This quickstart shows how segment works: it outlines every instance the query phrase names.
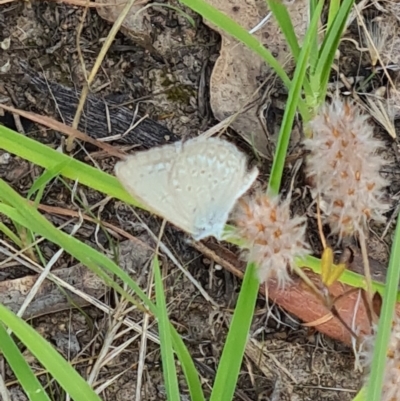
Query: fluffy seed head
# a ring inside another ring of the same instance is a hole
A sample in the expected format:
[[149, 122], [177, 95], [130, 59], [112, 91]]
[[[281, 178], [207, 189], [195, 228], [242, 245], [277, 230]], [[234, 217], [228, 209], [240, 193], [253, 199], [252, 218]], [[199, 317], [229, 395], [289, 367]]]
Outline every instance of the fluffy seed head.
[[380, 168], [387, 162], [376, 152], [383, 147], [383, 143], [373, 137], [373, 130], [367, 119], [353, 103], [342, 101], [336, 98], [332, 103], [324, 106], [311, 122], [309, 126], [312, 132], [312, 138], [305, 140], [305, 147], [311, 152], [307, 161], [307, 173], [322, 201], [322, 208], [333, 231], [342, 235], [349, 235], [365, 230], [368, 220], [373, 219], [379, 221], [384, 221], [383, 213], [389, 208], [383, 198], [383, 188], [389, 184], [379, 173]]
[[[392, 324], [392, 329], [387, 351], [383, 386], [382, 390], [381, 401], [400, 401], [400, 320], [396, 315]], [[373, 351], [376, 335], [370, 335], [365, 338], [363, 346], [363, 350], [360, 356], [364, 366], [369, 370], [372, 359]], [[366, 378], [368, 381], [368, 374]]]
[[290, 218], [290, 198], [279, 204], [278, 196], [270, 196], [259, 191], [255, 195], [240, 200], [234, 214], [234, 220], [236, 224], [236, 235], [245, 242], [244, 249], [247, 249], [246, 258], [249, 262], [255, 262], [258, 267], [258, 277], [261, 284], [270, 277], [275, 277], [281, 287], [291, 280], [287, 268], [293, 266], [295, 257], [302, 257], [310, 252], [304, 238], [305, 232], [305, 217]]

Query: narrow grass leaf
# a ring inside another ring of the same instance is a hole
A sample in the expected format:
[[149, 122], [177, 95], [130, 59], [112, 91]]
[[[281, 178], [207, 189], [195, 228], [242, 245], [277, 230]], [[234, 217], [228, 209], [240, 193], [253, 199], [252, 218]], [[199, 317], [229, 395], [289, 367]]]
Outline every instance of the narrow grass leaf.
[[278, 194], [280, 187], [288, 146], [290, 139], [291, 131], [297, 107], [298, 101], [301, 96], [301, 92], [308, 65], [308, 57], [310, 52], [312, 40], [311, 39], [316, 35], [319, 19], [323, 4], [323, 1], [321, 0], [318, 5], [314, 14], [308, 30], [305, 36], [304, 43], [298, 61], [294, 75], [293, 82], [289, 92], [288, 98], [280, 131], [270, 177], [269, 186], [269, 190], [274, 194]]
[[190, 391], [190, 401], [205, 401], [204, 396], [199, 377], [199, 374], [196, 369], [192, 358], [188, 350], [177, 331], [176, 331], [171, 324], [171, 333], [175, 351], [178, 356], [183, 371]]
[[353, 399], [352, 401], [365, 401], [366, 399], [366, 386], [364, 386], [357, 394]]
[[381, 311], [376, 339], [374, 347], [372, 365], [370, 375], [370, 379], [367, 386], [367, 392], [366, 399], [369, 401], [380, 401], [383, 383], [388, 345], [391, 333], [392, 324], [395, 308], [400, 276], [400, 214], [397, 218], [395, 234], [391, 251], [387, 275], [386, 286], [383, 296], [383, 303]]
[[134, 206], [143, 207], [140, 203], [131, 197], [116, 178], [84, 163], [78, 161], [51, 148], [25, 136], [17, 133], [5, 127], [0, 126], [0, 148], [25, 159], [50, 171], [57, 166], [62, 167], [59, 173], [66, 177], [97, 190], [119, 199]]
[[252, 263], [247, 265], [237, 303], [218, 367], [210, 401], [225, 401], [232, 400], [235, 390], [246, 346], [254, 312], [255, 305], [258, 293], [259, 283], [255, 272], [256, 266]]
[[290, 48], [295, 61], [297, 61], [301, 50], [297, 38], [291, 19], [290, 15], [286, 7], [282, 1], [274, 0], [268, 0], [267, 2], [269, 7], [278, 23], [285, 37], [286, 41]]
[[19, 383], [28, 397], [30, 401], [51, 401], [49, 397], [37, 378], [33, 373], [28, 364], [15, 343], [3, 325], [4, 324], [0, 324], [0, 349], [6, 360], [13, 371]]
[[328, 21], [327, 24], [327, 30], [329, 30], [333, 23], [340, 8], [340, 0], [331, 0], [329, 3]]
[[324, 101], [331, 71], [331, 67], [343, 33], [350, 12], [354, 2], [354, 0], [343, 0], [343, 1], [336, 15], [332, 24], [326, 34], [321, 49], [317, 65], [315, 70], [312, 74], [311, 82], [318, 84], [316, 91], [318, 98], [317, 104]]
[[15, 233], [6, 226], [6, 225], [1, 222], [0, 223], [0, 232], [4, 232], [2, 233], [11, 240], [16, 245], [20, 248], [22, 248], [22, 242], [18, 236], [14, 234]]
[[88, 384], [73, 368], [47, 341], [43, 339], [37, 331], [2, 305], [0, 303], [0, 321], [10, 328], [13, 332], [38, 360], [51, 374], [54, 378], [72, 399], [76, 401], [101, 401], [101, 399], [91, 388]]
[[156, 304], [158, 311], [157, 317], [160, 342], [162, 366], [164, 379], [168, 400], [172, 401], [180, 399], [179, 388], [172, 344], [172, 339], [166, 303], [162, 279], [157, 255], [155, 255], [153, 259], [153, 263], [156, 297]]
[[[318, 61], [319, 51], [319, 41], [320, 31], [319, 26], [314, 37], [309, 39], [312, 41], [311, 46], [309, 61], [310, 71], [314, 71], [316, 67]], [[309, 3], [309, 19], [312, 20], [314, 14], [317, 8], [317, 4], [318, 4], [317, 0], [310, 0]], [[309, 81], [307, 82], [311, 85]], [[314, 95], [313, 98], [315, 97]]]
[[[51, 168], [44, 171], [33, 183], [29, 190], [27, 195], [27, 199], [30, 199], [33, 194], [37, 191], [42, 190], [49, 182], [60, 174], [69, 163], [74, 159], [70, 158], [67, 160], [65, 160]], [[41, 198], [35, 198], [35, 204], [39, 203]]]
[[[276, 0], [267, 0], [269, 7], [278, 23], [280, 28], [284, 35], [286, 40], [289, 45], [293, 57], [297, 64], [301, 49], [291, 20], [291, 18], [286, 7], [282, 1]], [[308, 80], [305, 75], [303, 83], [304, 89], [306, 93], [311, 93], [312, 89]], [[311, 41], [314, 48], [314, 44], [317, 44], [318, 35], [318, 31], [315, 32], [315, 38], [311, 37], [307, 40]], [[317, 57], [318, 51], [318, 46], [315, 52], [310, 51], [310, 57]], [[303, 119], [307, 122], [307, 115], [302, 115]]]

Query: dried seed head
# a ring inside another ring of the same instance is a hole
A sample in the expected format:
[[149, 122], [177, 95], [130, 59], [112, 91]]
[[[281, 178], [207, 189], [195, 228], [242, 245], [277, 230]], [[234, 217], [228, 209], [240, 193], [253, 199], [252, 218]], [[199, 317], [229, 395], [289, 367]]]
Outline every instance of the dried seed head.
[[[396, 315], [392, 324], [392, 329], [387, 351], [386, 354], [387, 355], [385, 367], [384, 379], [381, 398], [381, 401], [400, 401], [400, 319]], [[370, 335], [365, 338], [363, 345], [363, 350], [360, 356], [364, 367], [367, 368], [368, 373], [372, 361], [373, 351], [376, 335]], [[374, 331], [376, 334], [376, 326]], [[366, 378], [368, 381], [368, 374]]]
[[244, 249], [247, 249], [246, 258], [249, 262], [255, 262], [258, 267], [258, 277], [261, 284], [270, 277], [275, 277], [281, 287], [291, 280], [287, 268], [293, 268], [295, 257], [302, 257], [309, 253], [308, 246], [305, 241], [305, 217], [290, 218], [290, 198], [279, 204], [279, 196], [270, 196], [259, 191], [255, 195], [240, 200], [234, 214], [234, 220], [236, 224], [236, 235], [244, 241]]
[[365, 105], [366, 109], [371, 116], [394, 138], [396, 138], [396, 129], [394, 123], [395, 119], [400, 115], [399, 110], [399, 106], [398, 97], [396, 100], [396, 90], [388, 90], [383, 86], [374, 91], [374, 93], [368, 94], [365, 97], [366, 102]]
[[389, 23], [381, 18], [377, 18], [373, 20], [369, 20], [366, 24], [366, 30], [364, 33], [364, 40], [370, 54], [372, 65], [375, 67], [380, 57], [383, 62], [386, 65], [389, 60], [387, 60], [387, 55], [385, 49], [387, 48], [390, 36], [395, 25], [395, 20], [391, 18]]
[[[400, 57], [399, 53], [400, 47], [400, 38], [396, 33], [399, 28], [399, 6], [397, 5], [397, 15], [393, 12], [389, 12], [390, 5], [385, 13], [366, 23], [368, 34], [364, 31], [364, 36], [369, 36], [366, 39], [367, 45], [370, 51], [372, 63], [375, 67], [379, 58], [383, 67], [397, 71], [400, 67]], [[399, 3], [397, 2], [387, 2], [390, 3]]]
[[323, 211], [333, 231], [342, 235], [349, 235], [365, 230], [368, 220], [373, 219], [379, 221], [384, 221], [383, 213], [389, 208], [383, 199], [383, 188], [389, 184], [379, 173], [380, 168], [387, 162], [376, 152], [384, 146], [382, 142], [374, 138], [372, 126], [367, 122], [367, 116], [361, 114], [359, 108], [352, 103], [335, 99], [331, 104], [325, 105], [309, 124], [313, 137], [304, 141], [305, 147], [311, 152], [307, 161], [307, 173], [314, 185], [316, 192], [321, 196]]

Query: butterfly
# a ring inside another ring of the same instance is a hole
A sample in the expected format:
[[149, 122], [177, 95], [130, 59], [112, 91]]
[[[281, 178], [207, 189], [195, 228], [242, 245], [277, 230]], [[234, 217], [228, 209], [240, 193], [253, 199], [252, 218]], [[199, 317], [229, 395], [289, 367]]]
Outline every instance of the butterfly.
[[258, 169], [255, 167], [249, 171], [247, 165], [247, 156], [233, 144], [223, 139], [198, 137], [184, 141], [180, 141], [130, 155], [124, 160], [117, 163], [115, 169], [116, 176], [128, 192], [151, 211], [167, 220], [179, 228], [191, 234], [195, 240], [200, 240], [211, 235], [221, 240], [226, 222], [236, 202], [251, 186], [258, 176]]

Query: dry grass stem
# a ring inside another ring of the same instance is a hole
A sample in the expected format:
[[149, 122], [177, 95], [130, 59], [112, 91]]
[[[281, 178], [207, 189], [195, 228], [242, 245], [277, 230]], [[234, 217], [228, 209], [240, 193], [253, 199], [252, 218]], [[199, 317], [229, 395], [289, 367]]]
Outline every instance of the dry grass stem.
[[[106, 39], [91, 71], [83, 88], [77, 109], [72, 126], [72, 128], [77, 129], [90, 87], [97, 73], [100, 68], [103, 61], [116, 35], [120, 29], [126, 17], [136, 0], [128, 0], [126, 4], [118, 18], [113, 25]], [[69, 137], [66, 144], [66, 148], [69, 153], [72, 150], [73, 144], [73, 138]]]

